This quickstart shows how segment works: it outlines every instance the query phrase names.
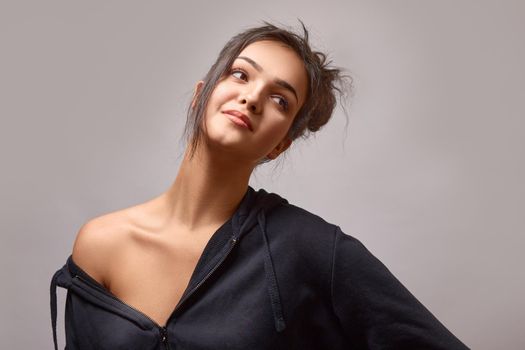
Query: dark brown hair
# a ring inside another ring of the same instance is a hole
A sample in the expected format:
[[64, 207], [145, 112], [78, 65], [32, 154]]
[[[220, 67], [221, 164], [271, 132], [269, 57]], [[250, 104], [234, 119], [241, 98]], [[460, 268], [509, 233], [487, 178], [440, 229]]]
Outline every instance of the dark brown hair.
[[[302, 59], [308, 75], [308, 88], [307, 96], [303, 105], [297, 113], [287, 135], [292, 141], [299, 137], [304, 138], [308, 137], [310, 133], [317, 131], [329, 121], [336, 105], [336, 92], [340, 98], [345, 98], [352, 88], [352, 78], [342, 74], [342, 69], [331, 66], [331, 62], [324, 53], [312, 50], [309, 41], [309, 33], [302, 21], [300, 21], [304, 34], [301, 36], [288, 29], [278, 27], [267, 22], [263, 22], [263, 26], [248, 29], [236, 35], [229, 40], [220, 52], [218, 57], [203, 79], [204, 83], [196, 100], [195, 106], [189, 105], [187, 113], [187, 118], [184, 132], [187, 142], [191, 142], [190, 158], [192, 157], [203, 137], [202, 123], [205, 113], [208, 101], [214, 89], [223, 76], [230, 70], [235, 59], [245, 47], [257, 41], [268, 40], [283, 43], [295, 51], [298, 56]], [[258, 165], [270, 160], [265, 157]]]

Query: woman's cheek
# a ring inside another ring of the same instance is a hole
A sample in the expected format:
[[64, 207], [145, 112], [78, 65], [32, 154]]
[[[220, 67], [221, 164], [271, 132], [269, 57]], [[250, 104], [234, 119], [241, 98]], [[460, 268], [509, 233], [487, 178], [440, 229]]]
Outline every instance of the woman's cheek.
[[267, 127], [265, 130], [260, 133], [265, 136], [263, 136], [260, 141], [260, 145], [262, 149], [267, 149], [267, 152], [270, 152], [274, 147], [278, 145], [281, 140], [283, 139], [286, 134], [287, 130], [287, 123], [277, 123]]
[[218, 85], [212, 94], [210, 99], [212, 103], [216, 104], [220, 106], [222, 105], [229, 100], [234, 98], [235, 94], [235, 92], [233, 88], [228, 85], [230, 84], [224, 83]]

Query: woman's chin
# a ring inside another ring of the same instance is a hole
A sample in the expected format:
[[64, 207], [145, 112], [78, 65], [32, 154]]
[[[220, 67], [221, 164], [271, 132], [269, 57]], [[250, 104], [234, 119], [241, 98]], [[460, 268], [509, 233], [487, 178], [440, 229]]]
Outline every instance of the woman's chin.
[[226, 128], [210, 129], [208, 131], [207, 138], [210, 144], [224, 147], [228, 149], [234, 148], [239, 149], [245, 149], [248, 141], [246, 137], [241, 133], [236, 130], [232, 130], [231, 128], [225, 127]]

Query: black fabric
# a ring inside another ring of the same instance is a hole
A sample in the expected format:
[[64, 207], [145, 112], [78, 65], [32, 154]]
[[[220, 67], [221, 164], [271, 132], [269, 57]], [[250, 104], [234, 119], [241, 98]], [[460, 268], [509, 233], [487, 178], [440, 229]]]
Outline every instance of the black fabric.
[[466, 349], [468, 348], [443, 326], [390, 272], [359, 240], [342, 232], [340, 228], [305, 210], [291, 204], [279, 195], [249, 187], [233, 216], [215, 232], [203, 251], [182, 298], [165, 325], [159, 325], [145, 315], [122, 302], [78, 267], [69, 255], [65, 265], [54, 274], [51, 283], [51, 308], [53, 339], [57, 350], [56, 323], [57, 310], [56, 285], [67, 289], [65, 316], [66, 349], [279, 349]]

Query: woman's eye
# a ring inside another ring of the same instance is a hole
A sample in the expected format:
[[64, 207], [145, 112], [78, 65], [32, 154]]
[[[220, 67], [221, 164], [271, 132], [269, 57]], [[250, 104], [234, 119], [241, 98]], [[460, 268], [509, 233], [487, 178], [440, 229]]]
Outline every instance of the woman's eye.
[[243, 80], [247, 80], [247, 74], [243, 71], [239, 69], [232, 69], [231, 75], [238, 79]]
[[284, 98], [282, 96], [276, 95], [271, 97], [280, 105], [280, 107], [285, 111], [289, 110], [288, 109], [288, 101]]

